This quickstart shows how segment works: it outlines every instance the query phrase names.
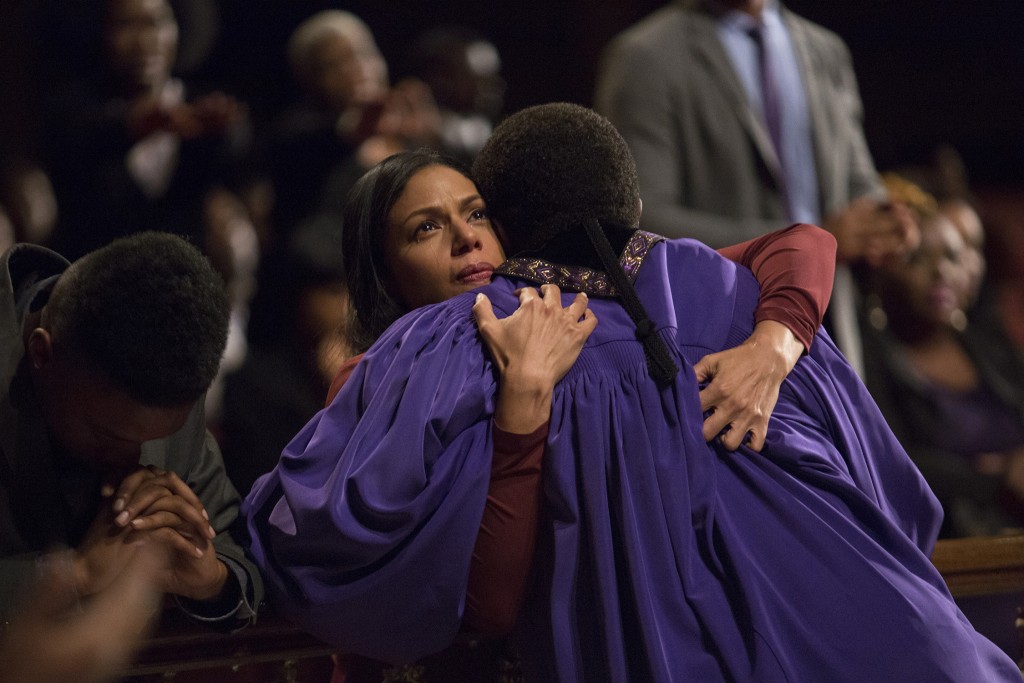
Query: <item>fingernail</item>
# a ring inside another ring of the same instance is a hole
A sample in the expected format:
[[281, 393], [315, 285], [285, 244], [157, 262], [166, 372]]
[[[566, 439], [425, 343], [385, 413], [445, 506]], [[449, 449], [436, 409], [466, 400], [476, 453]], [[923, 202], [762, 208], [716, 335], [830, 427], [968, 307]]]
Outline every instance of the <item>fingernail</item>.
[[113, 486], [108, 484], [106, 484], [101, 487], [101, 496], [105, 498], [112, 496], [115, 490]]
[[113, 503], [112, 507], [115, 512], [120, 512], [124, 509], [125, 505], [125, 499], [122, 497], [118, 497]]
[[115, 523], [120, 526], [124, 526], [128, 521], [129, 515], [128, 511], [122, 511], [115, 519]]
[[476, 303], [479, 303], [483, 301], [484, 297], [483, 293], [478, 293], [475, 298]]
[[195, 548], [197, 556], [198, 557], [203, 557], [204, 553], [203, 550], [197, 547]]
[[202, 513], [204, 519], [209, 520], [209, 516], [206, 510], [204, 509], [203, 508]]
[[131, 521], [130, 525], [134, 528], [138, 528], [142, 520], [140, 519], [135, 519]]
[[208, 526], [208, 535], [210, 539], [212, 539], [216, 536], [216, 532], [211, 525], [209, 528]]

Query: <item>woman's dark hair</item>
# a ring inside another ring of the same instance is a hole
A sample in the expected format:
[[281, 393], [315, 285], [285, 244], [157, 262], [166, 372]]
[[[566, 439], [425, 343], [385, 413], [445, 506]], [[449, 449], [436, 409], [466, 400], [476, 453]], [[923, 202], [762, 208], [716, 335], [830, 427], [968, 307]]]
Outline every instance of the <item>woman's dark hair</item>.
[[639, 181], [635, 164], [626, 142], [609, 121], [590, 109], [570, 103], [553, 103], [527, 108], [509, 116], [495, 130], [473, 163], [474, 179], [493, 219], [505, 229], [511, 255], [535, 250], [555, 236], [576, 229], [595, 218], [633, 228], [638, 224], [640, 213]]
[[350, 338], [355, 348], [362, 351], [369, 347], [384, 330], [409, 309], [390, 292], [389, 282], [393, 274], [388, 271], [384, 251], [388, 215], [403, 193], [408, 182], [416, 173], [430, 166], [446, 166], [470, 178], [469, 171], [457, 161], [431, 150], [424, 150], [397, 153], [385, 159], [362, 176], [350, 191], [344, 208], [342, 242], [343, 262], [349, 291], [356, 316], [350, 328]]
[[218, 370], [227, 339], [230, 306], [224, 282], [201, 251], [178, 236], [159, 232], [144, 232], [116, 240], [78, 260], [61, 276], [46, 306], [44, 318], [53, 335], [54, 343], [94, 363], [107, 377], [137, 401], [154, 407], [176, 407], [197, 400], [208, 388]]

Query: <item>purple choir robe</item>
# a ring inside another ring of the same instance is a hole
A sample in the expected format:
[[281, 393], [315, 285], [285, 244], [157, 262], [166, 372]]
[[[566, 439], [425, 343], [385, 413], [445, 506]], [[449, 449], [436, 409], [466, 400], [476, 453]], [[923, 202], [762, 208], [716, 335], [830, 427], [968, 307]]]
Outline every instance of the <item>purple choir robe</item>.
[[[610, 294], [608, 278], [600, 272], [514, 258], [484, 291], [500, 317], [517, 309], [516, 287], [553, 281], [566, 291], [587, 291], [599, 323], [573, 368], [555, 388], [543, 476], [544, 509], [530, 590], [515, 635], [528, 679], [539, 681], [1020, 681], [1017, 666], [965, 620], [929, 559], [940, 522], [941, 509], [853, 371], [824, 331], [782, 386], [763, 452], [727, 451], [702, 439], [702, 414], [693, 365], [704, 355], [740, 344], [751, 332], [759, 288], [751, 273], [693, 240], [666, 241], [637, 231], [621, 258], [650, 317], [682, 368], [671, 386], [660, 390], [652, 379], [632, 321]], [[263, 570], [273, 604], [308, 630], [344, 651], [404, 663], [448, 645], [459, 627], [470, 560], [486, 496], [492, 445], [491, 427], [497, 379], [472, 320], [473, 293], [404, 315], [373, 346], [331, 405], [316, 415], [285, 449], [277, 467], [258, 481], [244, 504], [253, 556]]]

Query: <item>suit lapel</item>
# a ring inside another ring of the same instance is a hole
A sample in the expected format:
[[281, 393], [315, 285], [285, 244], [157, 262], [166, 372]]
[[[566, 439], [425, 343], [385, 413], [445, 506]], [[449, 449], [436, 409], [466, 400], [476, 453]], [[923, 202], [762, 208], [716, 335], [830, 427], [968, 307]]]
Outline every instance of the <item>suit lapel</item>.
[[61, 497], [46, 426], [38, 406], [24, 354], [22, 323], [15, 300], [15, 282], [23, 283], [22, 278], [30, 277], [37, 283], [68, 268], [68, 262], [57, 254], [36, 245], [19, 244], [0, 256], [0, 326], [5, 336], [0, 339], [0, 445], [3, 482], [19, 537], [29, 547], [43, 551], [54, 542], [66, 542], [67, 530], [64, 515], [65, 508]]
[[53, 454], [43, 419], [34, 400], [33, 390], [26, 369], [22, 365], [22, 369], [12, 382], [11, 398], [17, 407], [17, 414], [13, 473], [14, 477], [12, 496], [13, 514], [22, 537], [29, 546], [37, 550], [46, 550], [52, 544], [66, 542], [68, 535], [64, 515], [65, 507], [60, 495], [57, 475], [54, 469]]
[[779, 187], [783, 186], [783, 179], [780, 164], [769, 134], [758, 113], [751, 107], [741, 82], [732, 65], [732, 61], [718, 37], [715, 19], [703, 9], [697, 9], [690, 14], [692, 19], [686, 26], [689, 33], [685, 42], [693, 52], [694, 63], [702, 65], [709, 73], [712, 80], [719, 84], [728, 101], [729, 107], [739, 119]]

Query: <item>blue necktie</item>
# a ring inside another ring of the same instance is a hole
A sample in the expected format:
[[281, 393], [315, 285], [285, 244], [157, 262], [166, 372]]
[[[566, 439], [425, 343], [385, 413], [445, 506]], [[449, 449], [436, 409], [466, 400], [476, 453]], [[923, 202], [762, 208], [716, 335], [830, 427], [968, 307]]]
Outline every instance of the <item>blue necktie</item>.
[[785, 183], [785, 167], [783, 155], [781, 124], [781, 107], [779, 99], [779, 88], [774, 76], [763, 25], [759, 24], [749, 29], [749, 34], [757, 46], [764, 121], [777, 157], [780, 169], [782, 180], [779, 187], [787, 213], [791, 213], [789, 206]]

